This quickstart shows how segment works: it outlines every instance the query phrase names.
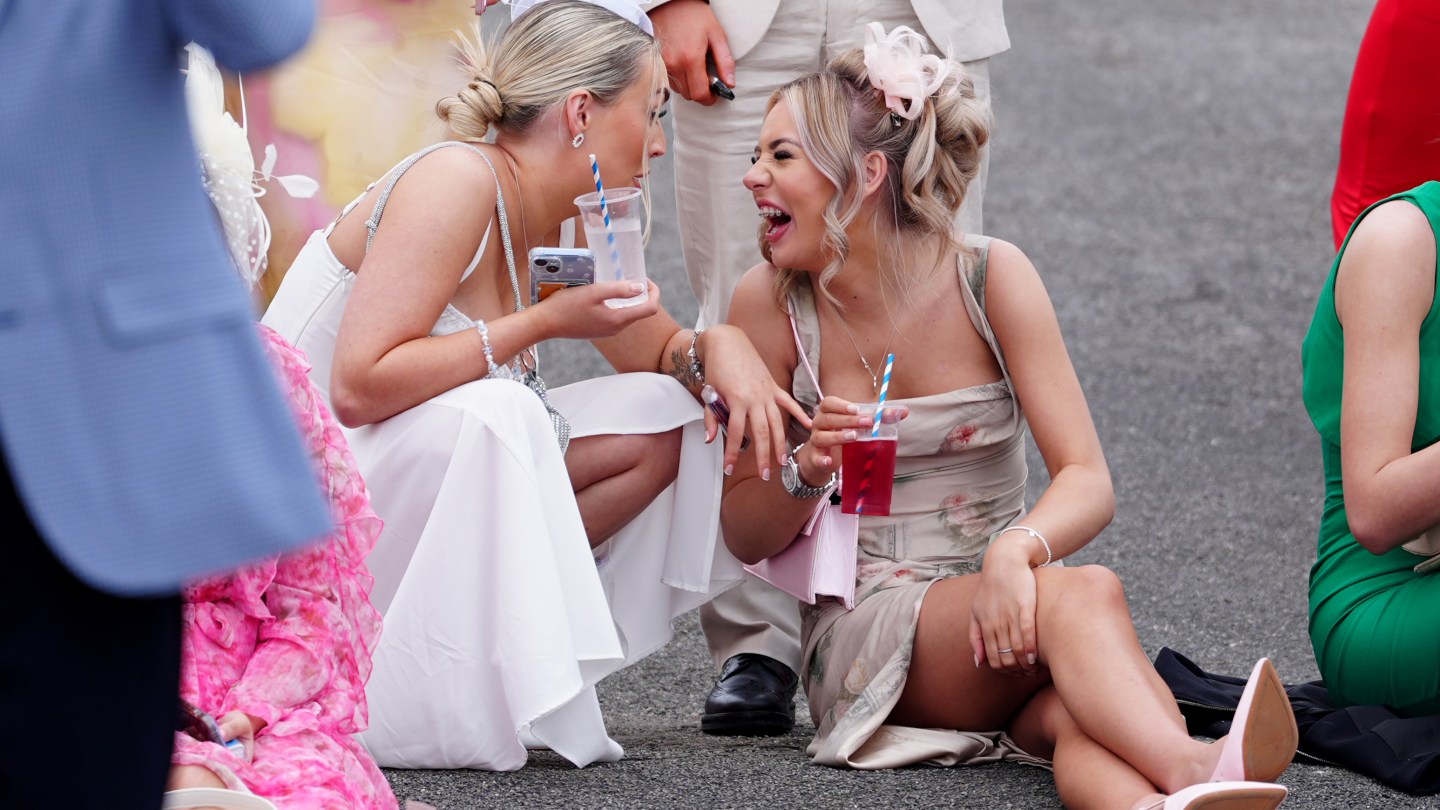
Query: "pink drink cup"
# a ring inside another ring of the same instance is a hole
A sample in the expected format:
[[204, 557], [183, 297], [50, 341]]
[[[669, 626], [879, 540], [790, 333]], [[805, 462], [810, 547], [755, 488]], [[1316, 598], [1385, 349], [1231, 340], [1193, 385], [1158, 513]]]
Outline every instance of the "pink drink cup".
[[892, 436], [871, 439], [868, 435], [855, 442], [842, 445], [842, 513], [880, 516], [888, 516], [890, 512], [896, 459], [897, 438]]

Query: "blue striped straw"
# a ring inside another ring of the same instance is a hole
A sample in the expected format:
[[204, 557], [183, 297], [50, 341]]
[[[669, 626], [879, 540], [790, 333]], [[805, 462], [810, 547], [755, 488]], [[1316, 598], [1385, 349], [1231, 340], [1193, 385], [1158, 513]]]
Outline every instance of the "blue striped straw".
[[[878, 437], [883, 415], [883, 409], [888, 393], [888, 387], [893, 367], [894, 357], [893, 352], [887, 355], [872, 428], [872, 438]], [[863, 515], [865, 501], [869, 488], [874, 459], [872, 455], [867, 461], [863, 472], [859, 491], [857, 495], [856, 513]]]
[[611, 252], [611, 260], [615, 270], [615, 281], [623, 280], [623, 272], [621, 267], [617, 244], [612, 225], [596, 155], [592, 153], [588, 155], [591, 165], [595, 184], [607, 236], [607, 242]]
[[872, 426], [872, 438], [878, 437], [884, 406], [888, 393], [888, 386], [890, 382], [894, 359], [894, 355], [890, 352], [886, 358], [881, 385], [878, 397], [876, 412]]

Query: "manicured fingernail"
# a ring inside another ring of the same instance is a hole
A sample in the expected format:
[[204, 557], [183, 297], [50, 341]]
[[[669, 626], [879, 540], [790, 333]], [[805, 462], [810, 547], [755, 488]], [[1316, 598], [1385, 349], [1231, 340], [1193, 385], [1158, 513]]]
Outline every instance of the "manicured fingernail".
[[767, 468], [761, 471], [762, 480], [769, 482], [770, 478], [770, 470]]
[[645, 292], [647, 288], [645, 284], [637, 282], [630, 284], [630, 288], [632, 292], [637, 293]]
[[858, 414], [860, 411], [858, 405], [852, 404], [847, 407], [847, 412], [851, 414]]
[[724, 468], [724, 475], [729, 476], [733, 474], [734, 468], [734, 464], [727, 464]]
[[1036, 664], [1037, 660], [1036, 654], [1032, 652], [1027, 654], [1027, 659], [1028, 663], [1032, 665]]
[[842, 432], [842, 439], [847, 442], [854, 442], [857, 438], [857, 433], [853, 430], [846, 430]]
[[977, 654], [974, 656], [975, 668], [979, 668], [980, 664], [980, 660]]

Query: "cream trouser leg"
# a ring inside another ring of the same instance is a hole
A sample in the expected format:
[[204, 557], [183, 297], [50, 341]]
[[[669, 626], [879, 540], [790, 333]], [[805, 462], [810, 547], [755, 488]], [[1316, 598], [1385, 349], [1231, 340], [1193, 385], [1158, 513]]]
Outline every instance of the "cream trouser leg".
[[[752, 197], [742, 181], [757, 141], [768, 99], [774, 90], [805, 72], [816, 70], [839, 52], [863, 45], [863, 24], [879, 20], [887, 30], [902, 24], [924, 33], [907, 0], [782, 0], [769, 30], [757, 46], [736, 63], [736, 100], [706, 107], [679, 99], [673, 104], [675, 172], [678, 215], [687, 274], [700, 305], [699, 327], [724, 321], [732, 292], [743, 273], [761, 261], [758, 244], [760, 221]], [[764, 654], [800, 670], [799, 617], [796, 600], [754, 578], [701, 608], [701, 623], [717, 667], [741, 651]], [[988, 168], [988, 154], [961, 210], [959, 225], [966, 232], [981, 233], [981, 205]], [[967, 63], [980, 98], [989, 101], [988, 59]]]

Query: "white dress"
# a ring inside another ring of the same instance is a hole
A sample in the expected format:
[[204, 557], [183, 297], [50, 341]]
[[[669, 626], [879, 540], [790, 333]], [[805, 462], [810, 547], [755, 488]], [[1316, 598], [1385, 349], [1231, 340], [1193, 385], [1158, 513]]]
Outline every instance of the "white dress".
[[[659, 374], [620, 374], [550, 390], [550, 402], [570, 420], [573, 437], [683, 430], [678, 480], [610, 541], [598, 565], [588, 544], [554, 428], [539, 397], [502, 366], [485, 379], [458, 387], [379, 423], [347, 431], [347, 438], [385, 528], [368, 562], [376, 581], [372, 597], [385, 620], [367, 691], [371, 725], [361, 738], [382, 767], [516, 770], [527, 762], [525, 744], [550, 748], [578, 766], [621, 758], [623, 751], [606, 733], [593, 687], [600, 679], [660, 648], [671, 638], [670, 621], [740, 581], [744, 573], [719, 540], [720, 446], [704, 444], [703, 409], [677, 381]], [[326, 240], [333, 225], [313, 234], [289, 271], [263, 321], [308, 355], [315, 384], [327, 394], [339, 322], [356, 276], [336, 259]], [[474, 322], [449, 305], [431, 335], [442, 335], [474, 327]], [[449, 143], [418, 152], [391, 173], [391, 186], [415, 159], [441, 146], [471, 146]], [[377, 227], [386, 193], [366, 226]]]

